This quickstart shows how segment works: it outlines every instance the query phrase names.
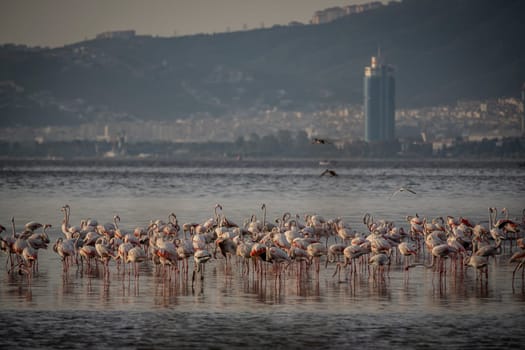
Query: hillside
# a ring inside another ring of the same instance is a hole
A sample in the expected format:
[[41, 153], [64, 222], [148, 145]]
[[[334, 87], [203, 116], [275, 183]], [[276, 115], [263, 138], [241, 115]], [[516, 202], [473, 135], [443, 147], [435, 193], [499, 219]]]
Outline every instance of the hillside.
[[243, 114], [268, 109], [314, 110], [324, 106], [362, 103], [363, 70], [379, 47], [385, 60], [396, 67], [397, 89], [397, 105], [403, 107], [436, 105], [463, 99], [476, 99], [504, 96], [517, 96], [525, 79], [525, 49], [523, 45], [525, 2], [518, 0], [403, 0], [365, 13], [349, 16], [327, 24], [317, 25], [283, 26], [239, 32], [167, 38], [139, 36], [128, 39], [96, 39], [54, 49], [28, 48], [6, 45], [0, 47], [0, 126], [73, 124], [96, 119], [165, 119], [195, 117], [210, 115]]

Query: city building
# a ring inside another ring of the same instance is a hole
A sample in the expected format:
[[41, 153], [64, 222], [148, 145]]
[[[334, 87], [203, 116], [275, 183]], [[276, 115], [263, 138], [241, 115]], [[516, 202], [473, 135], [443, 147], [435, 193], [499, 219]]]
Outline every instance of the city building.
[[115, 31], [109, 31], [101, 33], [96, 36], [96, 39], [113, 39], [117, 38], [122, 39], [129, 39], [134, 38], [136, 34], [135, 30], [119, 30]]
[[328, 8], [324, 10], [316, 11], [311, 21], [312, 24], [319, 24], [328, 23], [345, 15], [346, 15], [345, 10], [340, 7], [331, 7], [333, 8]]
[[332, 7], [321, 10], [315, 12], [310, 22], [312, 24], [319, 24], [328, 23], [345, 16], [356, 14], [375, 9], [383, 6], [382, 2], [378, 1], [373, 2], [355, 5], [350, 5], [342, 7]]
[[365, 67], [364, 86], [364, 102], [365, 124], [365, 142], [387, 142], [395, 140], [395, 85], [394, 70], [392, 66], [381, 63], [380, 55], [377, 57], [371, 57], [371, 66]]
[[522, 86], [521, 97], [521, 136], [524, 137], [525, 137], [525, 84], [524, 82]]

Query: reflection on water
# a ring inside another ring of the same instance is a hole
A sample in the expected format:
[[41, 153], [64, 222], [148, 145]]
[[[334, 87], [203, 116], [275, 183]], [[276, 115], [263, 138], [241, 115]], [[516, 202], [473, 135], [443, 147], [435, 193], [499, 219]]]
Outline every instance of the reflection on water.
[[[448, 268], [446, 276], [422, 266], [430, 257], [418, 256], [415, 262], [419, 265], [407, 271], [403, 269], [403, 257], [396, 258], [385, 275], [375, 274], [365, 262], [353, 273], [344, 269], [338, 276], [335, 262], [325, 267], [323, 256], [318, 275], [312, 266], [292, 264], [281, 274], [276, 274], [272, 265], [265, 263], [265, 274], [245, 273], [235, 257], [229, 264], [221, 257], [207, 262], [203, 276], [192, 285], [193, 263], [190, 259], [189, 273], [173, 272], [166, 276], [150, 262], [141, 263], [138, 277], [118, 269], [112, 260], [109, 278], [105, 278], [100, 264], [91, 271], [75, 266], [63, 273], [61, 260], [51, 248], [39, 251], [39, 270], [31, 277], [7, 272], [8, 266], [0, 260], [0, 347], [51, 347], [170, 348], [177, 347], [224, 348], [301, 347], [346, 348], [350, 347], [403, 348], [441, 347], [470, 348], [520, 347], [525, 311], [525, 283], [521, 273], [517, 273], [514, 288], [511, 282], [514, 265], [508, 262], [511, 252], [505, 241], [503, 253], [489, 263], [488, 278], [481, 279], [472, 268]], [[0, 224], [5, 225], [14, 215], [19, 230], [25, 222], [35, 220], [54, 225], [49, 232], [52, 243], [60, 236], [61, 207], [68, 202], [72, 209], [71, 220], [75, 225], [83, 218], [97, 218], [101, 223], [110, 221], [116, 213], [122, 218], [122, 230], [129, 231], [175, 212], [181, 222], [202, 222], [213, 215], [214, 204], [221, 203], [228, 218], [242, 225], [252, 215], [261, 216], [261, 203], [267, 203], [269, 221], [287, 212], [300, 215], [319, 213], [328, 218], [342, 217], [356, 231], [365, 232], [363, 214], [369, 212], [377, 219], [391, 220], [408, 230], [405, 217], [417, 213], [423, 217], [462, 215], [476, 222], [488, 219], [487, 207], [508, 208], [513, 216], [521, 215], [525, 190], [525, 173], [518, 167], [471, 166], [459, 168], [438, 166], [408, 167], [338, 163], [338, 178], [318, 177], [321, 169], [309, 163], [277, 163], [267, 164], [165, 164], [159, 165], [123, 164], [116, 166], [108, 164], [7, 164], [1, 169], [0, 186]], [[408, 183], [418, 194], [397, 195], [391, 200], [393, 191]]]
[[511, 284], [513, 266], [508, 263], [509, 254], [499, 256], [489, 268], [488, 278], [480, 278], [474, 270], [461, 267], [456, 271], [442, 276], [438, 272], [421, 266], [405, 271], [400, 263], [392, 263], [390, 271], [383, 276], [375, 276], [373, 271], [364, 270], [351, 274], [345, 272], [338, 279], [335, 263], [322, 267], [318, 275], [311, 265], [303, 275], [297, 275], [295, 262], [279, 275], [274, 272], [274, 266], [266, 263], [264, 274], [252, 272], [248, 275], [241, 272], [239, 261], [227, 262], [222, 257], [209, 263], [201, 281], [198, 277], [192, 285], [191, 272], [194, 265], [190, 262], [190, 273], [172, 272], [168, 278], [150, 262], [143, 262], [138, 276], [117, 270], [116, 265], [110, 264], [110, 277], [104, 279], [102, 265], [88, 273], [80, 267], [73, 266], [67, 273], [62, 271], [53, 251], [42, 251], [39, 257], [40, 269], [29, 280], [26, 275], [8, 274], [3, 265], [0, 294], [2, 308], [53, 310], [62, 309], [139, 310], [145, 311], [164, 307], [184, 309], [192, 309], [197, 305], [203, 305], [206, 309], [239, 310], [250, 310], [264, 308], [269, 305], [278, 305], [281, 310], [309, 310], [314, 309], [337, 312], [342, 305], [351, 305], [354, 312], [375, 312], [379, 309], [390, 311], [415, 307], [430, 312], [435, 309], [448, 308], [448, 312], [461, 312], [482, 306], [485, 312], [513, 311], [524, 300], [525, 282], [520, 273], [516, 276], [514, 289]]
[[[522, 340], [519, 332], [524, 320], [525, 285], [521, 280], [514, 291], [510, 286], [511, 267], [507, 263], [507, 257], [501, 255], [489, 271], [489, 279], [481, 281], [469, 270], [443, 278], [437, 273], [423, 267], [405, 271], [395, 264], [384, 279], [360, 272], [340, 281], [333, 276], [334, 266], [322, 267], [318, 277], [312, 269], [300, 279], [290, 270], [279, 276], [272, 274], [270, 265], [266, 277], [244, 276], [234, 263], [228, 267], [223, 259], [211, 261], [202, 281], [198, 280], [192, 289], [191, 275], [174, 274], [171, 280], [164, 278], [148, 264], [143, 264], [138, 278], [112, 270], [109, 280], [104, 280], [101, 270], [88, 274], [74, 267], [67, 273], [60, 272], [59, 261], [49, 258], [50, 252], [45, 250], [42, 255], [40, 270], [29, 285], [24, 276], [2, 274], [0, 295], [4, 325], [0, 330], [0, 345], [19, 347], [23, 339], [24, 348], [56, 345], [45, 334], [65, 331], [72, 336], [64, 336], [60, 341], [63, 347], [77, 348], [83, 345], [118, 347], [172, 347], [175, 341], [183, 347], [205, 347], [234, 348], [274, 346], [292, 348], [304, 346], [337, 348], [351, 346], [397, 347], [444, 346], [471, 348], [519, 346]], [[514, 332], [493, 332], [487, 339], [487, 331], [496, 324]], [[482, 340], [473, 344], [467, 340], [477, 335]], [[43, 271], [53, 272], [57, 275], [52, 279]], [[74, 334], [83, 336], [81, 344], [75, 339]]]

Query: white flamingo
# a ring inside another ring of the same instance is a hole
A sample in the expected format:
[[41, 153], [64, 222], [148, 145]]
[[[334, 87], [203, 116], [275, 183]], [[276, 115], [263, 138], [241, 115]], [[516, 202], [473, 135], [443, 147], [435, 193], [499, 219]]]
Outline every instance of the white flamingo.
[[83, 246], [78, 249], [78, 253], [81, 258], [81, 264], [83, 268], [83, 261], [86, 260], [87, 262], [87, 272], [91, 274], [91, 261], [96, 259], [97, 255], [97, 253], [96, 249], [94, 245], [88, 245], [84, 244]]
[[207, 250], [202, 249], [195, 252], [194, 257], [194, 269], [192, 277], [192, 290], [194, 283], [197, 272], [198, 274], [199, 272], [201, 281], [204, 280], [204, 266], [206, 262], [210, 260], [212, 256], [211, 255]]
[[409, 259], [411, 255], [416, 256], [417, 252], [416, 248], [410, 245], [406, 242], [402, 242], [397, 246], [399, 251], [404, 257], [404, 270], [408, 270], [410, 265], [410, 263]]
[[308, 255], [310, 259], [310, 264], [314, 263], [315, 265], [315, 271], [318, 277], [320, 269], [320, 260], [322, 256], [326, 256], [328, 252], [326, 246], [318, 242], [316, 243], [312, 243], [307, 246], [306, 250]]
[[369, 259], [369, 264], [373, 266], [373, 277], [375, 281], [379, 276], [382, 280], [384, 280], [385, 268], [385, 266], [390, 266], [390, 258], [387, 254], [381, 253], [373, 255]]
[[61, 258], [63, 265], [63, 272], [67, 272], [71, 263], [71, 260], [76, 257], [75, 244], [76, 239], [72, 239], [74, 238], [64, 240], [63, 237], [59, 237], [55, 243], [53, 249]]
[[[134, 275], [137, 279], [139, 275], [139, 269], [138, 264], [147, 260], [147, 255], [143, 248], [139, 246], [135, 246], [128, 251], [125, 262], [126, 264], [131, 263], [133, 264], [133, 267]], [[130, 270], [129, 273], [131, 272]]]
[[488, 275], [488, 258], [483, 256], [475, 255], [471, 255], [473, 256], [467, 256], [465, 259], [465, 266], [470, 267], [474, 267], [478, 273], [478, 274], [481, 280], [483, 275], [483, 273], [487, 279]]
[[104, 276], [105, 278], [109, 277], [109, 262], [114, 255], [113, 252], [110, 247], [107, 237], [103, 236], [103, 237], [98, 238], [95, 244], [96, 251], [99, 258], [103, 263], [104, 269]]

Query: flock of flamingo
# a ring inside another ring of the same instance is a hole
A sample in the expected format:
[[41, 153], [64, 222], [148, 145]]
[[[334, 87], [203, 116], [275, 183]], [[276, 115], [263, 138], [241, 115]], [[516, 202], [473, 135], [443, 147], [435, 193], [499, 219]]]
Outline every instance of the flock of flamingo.
[[[375, 219], [371, 214], [364, 214], [363, 221], [367, 232], [354, 231], [342, 218], [326, 220], [320, 215], [292, 216], [289, 212], [272, 222], [266, 220], [266, 205], [262, 205], [262, 221], [253, 215], [240, 226], [228, 219], [223, 213], [221, 204], [216, 204], [212, 217], [203, 222], [190, 222], [180, 225], [175, 214], [170, 214], [167, 221], [159, 219], [150, 221], [149, 227], [138, 227], [127, 232], [120, 228], [120, 217], [115, 215], [112, 223], [100, 224], [94, 219], [83, 219], [78, 227], [70, 224], [70, 205], [63, 206], [62, 235], [52, 244], [52, 249], [60, 258], [64, 274], [73, 266], [93, 276], [95, 272], [109, 280], [112, 265], [120, 273], [139, 278], [140, 264], [152, 264], [160, 277], [171, 280], [177, 277], [189, 279], [189, 270], [192, 265], [192, 287], [196, 280], [204, 278], [204, 270], [207, 263], [222, 259], [230, 266], [235, 265], [244, 276], [262, 277], [269, 275], [279, 280], [288, 273], [298, 277], [319, 274], [322, 259], [326, 269], [334, 265], [332, 279], [337, 275], [340, 282], [349, 281], [352, 275], [368, 273], [374, 280], [384, 279], [392, 264], [399, 264], [407, 274], [416, 266], [431, 268], [442, 278], [450, 271], [457, 271], [472, 267], [477, 271], [476, 279], [487, 279], [489, 262], [508, 247], [511, 256], [508, 263], [516, 263], [512, 276], [513, 289], [516, 272], [520, 271], [523, 286], [525, 259], [525, 241], [522, 234], [525, 226], [525, 208], [520, 219], [511, 220], [506, 209], [489, 208], [489, 220], [475, 224], [465, 217], [436, 217], [429, 220], [415, 215], [406, 217], [407, 231], [389, 221]], [[12, 217], [12, 234], [8, 233], [5, 227], [0, 225], [0, 248], [7, 253], [6, 269], [8, 273], [26, 275], [29, 284], [38, 267], [39, 249], [45, 249], [51, 244], [47, 231], [52, 226], [34, 221], [26, 223], [22, 232], [17, 231]]]

